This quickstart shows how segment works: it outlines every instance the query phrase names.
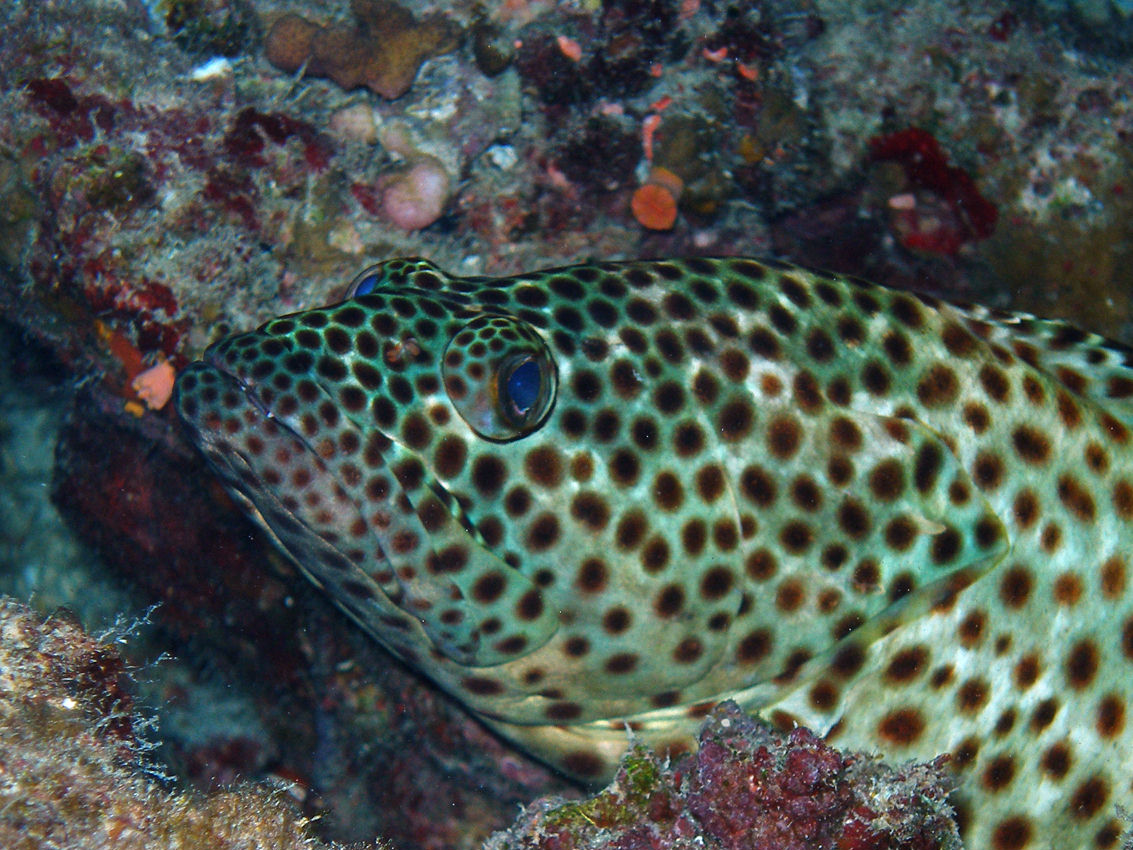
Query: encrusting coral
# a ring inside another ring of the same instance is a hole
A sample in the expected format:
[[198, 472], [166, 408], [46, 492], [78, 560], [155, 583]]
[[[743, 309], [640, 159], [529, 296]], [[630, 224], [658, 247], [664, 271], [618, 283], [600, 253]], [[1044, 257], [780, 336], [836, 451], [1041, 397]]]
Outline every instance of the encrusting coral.
[[291, 74], [305, 67], [306, 74], [328, 78], [347, 91], [363, 85], [385, 98], [396, 99], [410, 88], [422, 63], [428, 59], [452, 51], [458, 46], [460, 31], [456, 23], [435, 14], [418, 20], [409, 10], [389, 0], [352, 0], [351, 9], [355, 19], [355, 25], [336, 24], [320, 26], [294, 13], [284, 15], [274, 23], [265, 41], [265, 54], [270, 63]]

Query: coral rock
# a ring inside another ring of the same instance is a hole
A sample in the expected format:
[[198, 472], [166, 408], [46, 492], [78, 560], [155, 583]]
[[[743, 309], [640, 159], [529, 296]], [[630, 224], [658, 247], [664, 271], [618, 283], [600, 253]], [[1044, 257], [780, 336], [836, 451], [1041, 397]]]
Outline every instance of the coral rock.
[[435, 157], [423, 156], [418, 160], [388, 176], [383, 185], [381, 212], [388, 221], [406, 230], [417, 230], [432, 224], [441, 216], [450, 197], [450, 180], [443, 166]]
[[405, 93], [412, 84], [422, 63], [428, 59], [454, 50], [459, 42], [459, 28], [452, 22], [436, 15], [417, 20], [407, 9], [388, 0], [353, 0], [351, 7], [356, 20], [354, 26], [340, 25], [319, 26], [295, 14], [288, 14], [277, 20], [266, 37], [265, 52], [267, 59], [280, 70], [293, 73], [306, 65], [306, 73], [328, 78], [346, 90], [364, 85], [383, 97], [394, 99]]
[[326, 846], [309, 835], [306, 820], [294, 813], [279, 794], [244, 786], [203, 797], [172, 791], [154, 779], [155, 766], [147, 752], [150, 746], [137, 738], [134, 731], [145, 726], [134, 714], [123, 662], [115, 650], [86, 635], [70, 618], [55, 616], [45, 621], [14, 600], [0, 596], [0, 772], [0, 846], [13, 850], [60, 846], [98, 850], [147, 850], [171, 847], [306, 849], [315, 850]]
[[266, 56], [271, 63], [282, 70], [290, 72], [297, 71], [310, 56], [314, 37], [322, 28], [297, 14], [289, 13], [278, 19], [270, 30], [265, 46]]

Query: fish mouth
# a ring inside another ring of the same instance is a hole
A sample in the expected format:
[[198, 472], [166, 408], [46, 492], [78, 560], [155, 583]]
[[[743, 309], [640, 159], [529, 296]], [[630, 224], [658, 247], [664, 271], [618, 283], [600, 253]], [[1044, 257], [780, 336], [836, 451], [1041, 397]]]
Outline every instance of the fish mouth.
[[192, 364], [179, 376], [175, 391], [175, 403], [180, 417], [212, 464], [230, 486], [245, 492], [256, 486], [267, 487], [275, 476], [268, 474], [270, 459], [278, 453], [280, 443], [290, 441], [292, 450], [301, 448], [304, 454], [314, 454], [313, 448], [302, 436], [276, 416], [251, 382], [228, 367], [210, 349], [202, 360]]
[[[337, 603], [399, 654], [409, 652], [406, 635], [419, 634], [419, 639], [460, 663], [493, 664], [510, 657], [484, 640], [477, 614], [466, 592], [446, 570], [422, 567], [440, 557], [431, 538], [440, 531], [417, 514], [418, 498], [438, 505], [441, 512], [452, 499], [427, 485], [411, 494], [395, 471], [407, 450], [376, 429], [364, 428], [344, 415], [320, 431], [314, 402], [288, 412], [264, 396], [274, 390], [270, 381], [257, 385], [220, 352], [211, 352], [183, 372], [176, 406], [214, 470], [246, 511], [305, 575], [330, 592]], [[470, 533], [450, 512], [450, 540]], [[429, 611], [456, 610], [463, 615], [455, 620], [429, 616]]]
[[225, 360], [224, 355], [225, 348], [222, 344], [210, 346], [205, 352], [200, 362], [217, 373], [228, 383], [232, 385], [241, 392], [248, 403], [262, 416], [267, 419], [276, 419], [270, 407], [256, 392], [256, 386], [250, 377], [232, 369]]
[[176, 393], [176, 407], [196, 443], [225, 484], [298, 563], [316, 549], [321, 561], [335, 560], [342, 569], [351, 569], [351, 563], [382, 560], [381, 546], [373, 538], [344, 545], [352, 536], [348, 531], [362, 523], [359, 503], [342, 487], [340, 471], [322, 444], [326, 441], [305, 431], [298, 418], [281, 415], [270, 386], [258, 385], [254, 378], [226, 357], [224, 344], [207, 349], [203, 359], [189, 366], [179, 378]]

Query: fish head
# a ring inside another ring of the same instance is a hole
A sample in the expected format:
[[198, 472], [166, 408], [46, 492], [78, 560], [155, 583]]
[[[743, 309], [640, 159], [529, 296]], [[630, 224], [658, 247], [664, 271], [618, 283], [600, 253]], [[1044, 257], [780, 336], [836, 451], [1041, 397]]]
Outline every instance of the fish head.
[[[717, 428], [736, 441], [754, 422], [751, 403], [711, 368], [690, 370], [690, 356], [705, 362], [713, 342], [694, 315], [688, 296], [668, 293], [665, 276], [617, 266], [580, 268], [502, 279], [450, 277], [422, 260], [390, 260], [358, 275], [345, 302], [271, 320], [257, 330], [220, 340], [178, 378], [175, 405], [195, 441], [240, 504], [307, 575], [382, 643], [484, 714], [528, 724], [612, 718], [672, 702], [682, 687], [698, 681], [726, 653], [736, 613], [749, 608], [734, 565], [742, 535], [753, 535], [758, 523], [741, 517], [725, 464], [713, 447]], [[722, 308], [713, 311], [719, 337], [736, 331]], [[662, 301], [686, 332], [664, 325]], [[723, 359], [737, 369], [742, 356], [731, 346]], [[641, 326], [654, 326], [657, 340], [651, 345]]]
[[498, 550], [491, 523], [478, 528], [468, 512], [472, 478], [489, 487], [504, 474], [495, 460], [470, 469], [468, 445], [481, 442], [503, 446], [537, 432], [554, 407], [558, 371], [545, 340], [532, 325], [450, 288], [444, 274], [425, 261], [392, 261], [369, 269], [356, 278], [344, 303], [275, 319], [254, 331], [229, 337], [210, 347], [202, 360], [186, 369], [176, 385], [176, 407], [191, 434], [234, 495], [304, 572], [400, 655], [411, 660], [436, 650], [461, 665], [491, 665], [543, 644], [558, 626], [534, 579], [523, 575], [517, 556]]

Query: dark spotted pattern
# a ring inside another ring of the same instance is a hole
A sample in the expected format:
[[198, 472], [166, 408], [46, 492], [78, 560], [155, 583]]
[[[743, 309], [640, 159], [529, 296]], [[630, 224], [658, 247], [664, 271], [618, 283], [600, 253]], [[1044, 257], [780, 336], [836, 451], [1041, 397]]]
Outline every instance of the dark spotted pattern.
[[225, 482], [305, 571], [393, 652], [422, 669], [504, 732], [579, 776], [599, 778], [625, 743], [624, 724], [660, 748], [684, 749], [708, 707], [728, 696], [770, 720], [837, 730], [839, 744], [905, 758], [951, 753], [970, 847], [1113, 846], [1121, 836], [1114, 806], [1132, 807], [1126, 768], [1133, 755], [1127, 704], [1133, 679], [1133, 629], [1127, 560], [1133, 537], [1133, 463], [1128, 456], [1133, 357], [1109, 342], [1055, 323], [943, 302], [754, 260], [700, 260], [585, 265], [504, 279], [452, 278], [423, 260], [389, 260], [359, 276], [358, 295], [341, 304], [282, 318], [213, 346], [178, 382], [177, 409]]

